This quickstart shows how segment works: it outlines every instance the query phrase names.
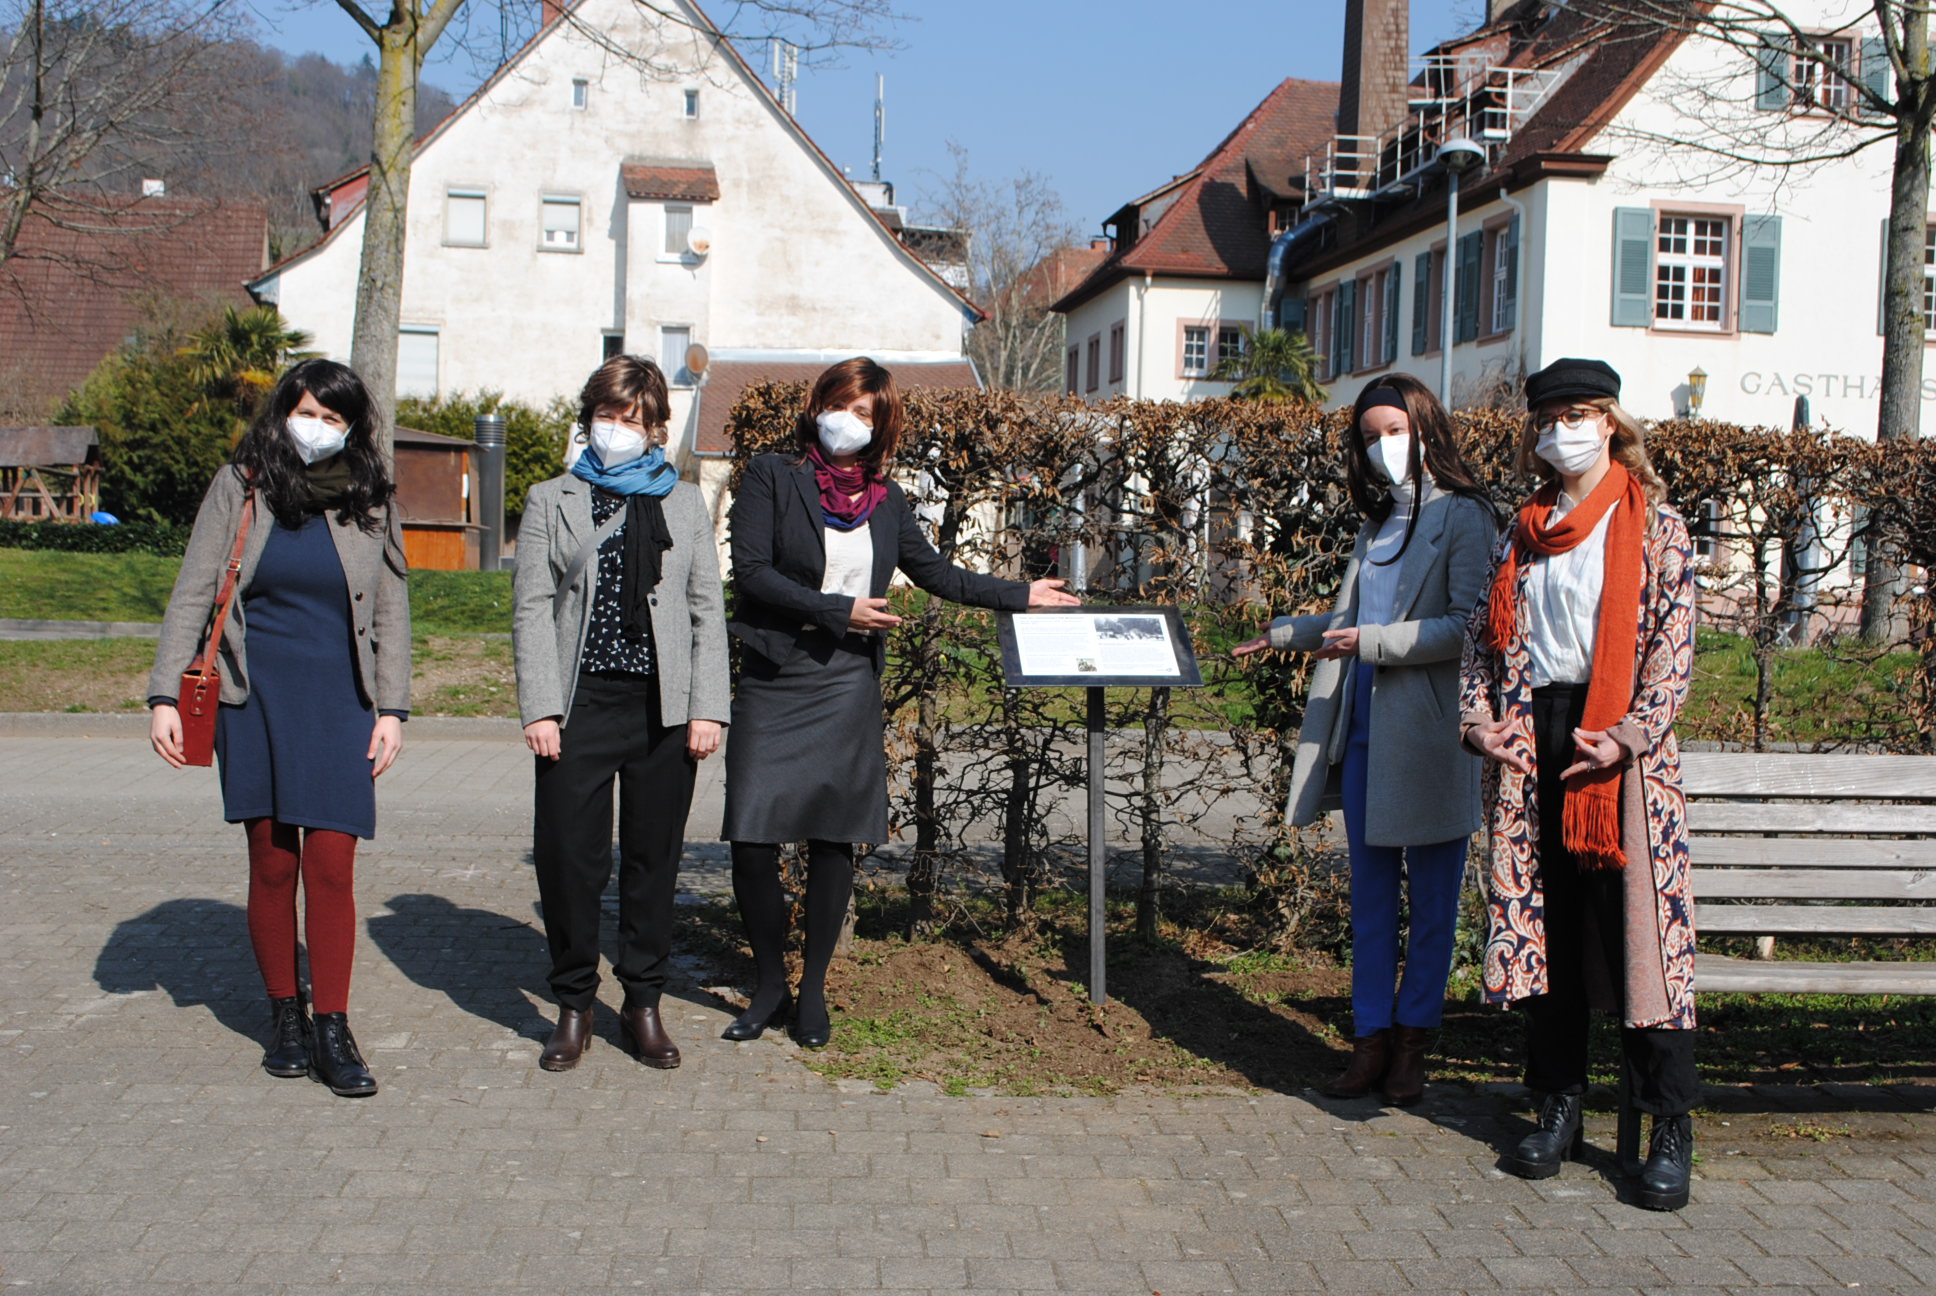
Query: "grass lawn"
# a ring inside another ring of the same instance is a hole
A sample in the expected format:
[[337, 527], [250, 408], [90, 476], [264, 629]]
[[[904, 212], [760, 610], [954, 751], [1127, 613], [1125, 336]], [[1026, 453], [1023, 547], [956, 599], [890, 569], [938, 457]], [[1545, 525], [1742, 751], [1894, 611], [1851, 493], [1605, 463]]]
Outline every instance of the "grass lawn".
[[156, 622], [162, 619], [179, 565], [180, 559], [143, 554], [75, 554], [52, 551], [0, 549], [0, 618], [100, 621]]

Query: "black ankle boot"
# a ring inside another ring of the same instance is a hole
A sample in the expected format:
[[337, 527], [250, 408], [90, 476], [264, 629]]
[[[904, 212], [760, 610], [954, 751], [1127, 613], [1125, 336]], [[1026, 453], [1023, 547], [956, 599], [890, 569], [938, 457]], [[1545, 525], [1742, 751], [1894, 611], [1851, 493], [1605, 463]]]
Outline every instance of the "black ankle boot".
[[271, 1042], [262, 1059], [263, 1069], [272, 1076], [287, 1078], [304, 1076], [308, 1070], [312, 1028], [304, 1000], [298, 995], [285, 998], [271, 998], [272, 1020]]
[[1693, 1141], [1691, 1116], [1656, 1116], [1653, 1124], [1649, 1155], [1641, 1171], [1639, 1203], [1645, 1209], [1666, 1211], [1682, 1209], [1689, 1202]]
[[1568, 1157], [1578, 1160], [1584, 1150], [1582, 1095], [1550, 1094], [1542, 1102], [1539, 1113], [1538, 1129], [1521, 1140], [1514, 1152], [1505, 1159], [1505, 1169], [1519, 1177], [1536, 1180], [1551, 1177], [1559, 1172], [1562, 1161]]
[[338, 1096], [357, 1097], [373, 1095], [377, 1092], [377, 1083], [361, 1056], [347, 1023], [346, 1013], [315, 1014], [309, 1069], [311, 1078], [325, 1084]]
[[771, 1012], [760, 1014], [757, 994], [747, 1010], [726, 1027], [721, 1037], [727, 1041], [742, 1042], [760, 1039], [767, 1029], [778, 1028], [784, 1024], [792, 1007], [791, 993], [784, 991]]

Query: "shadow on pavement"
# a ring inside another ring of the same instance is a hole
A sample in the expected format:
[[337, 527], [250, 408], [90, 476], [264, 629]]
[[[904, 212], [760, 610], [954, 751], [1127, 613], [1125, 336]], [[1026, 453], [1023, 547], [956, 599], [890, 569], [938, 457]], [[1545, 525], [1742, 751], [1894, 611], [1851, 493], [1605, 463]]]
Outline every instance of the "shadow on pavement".
[[534, 923], [490, 910], [460, 907], [442, 896], [420, 893], [394, 895], [387, 903], [388, 913], [371, 915], [366, 922], [372, 940], [403, 974], [418, 985], [447, 995], [455, 1005], [522, 1037], [541, 1041], [549, 1034], [551, 1022], [532, 1002], [550, 1003], [545, 978], [549, 957], [543, 932]]
[[245, 910], [239, 905], [205, 898], [167, 900], [140, 915], [117, 924], [95, 960], [94, 979], [103, 991], [117, 995], [164, 990], [178, 1007], [205, 1006], [227, 1028], [250, 1039], [264, 1038], [268, 1023], [267, 1005], [248, 936]]

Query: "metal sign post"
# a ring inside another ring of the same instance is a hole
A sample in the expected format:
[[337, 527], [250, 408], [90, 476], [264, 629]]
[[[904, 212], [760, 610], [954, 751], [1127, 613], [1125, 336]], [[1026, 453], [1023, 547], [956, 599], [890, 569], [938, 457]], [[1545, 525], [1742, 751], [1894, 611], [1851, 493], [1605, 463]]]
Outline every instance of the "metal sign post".
[[1174, 607], [1083, 607], [1000, 613], [997, 627], [1007, 687], [1082, 687], [1086, 694], [1087, 761], [1089, 996], [1093, 1005], [1106, 1004], [1106, 830], [1105, 693], [1107, 687], [1201, 687], [1201, 676], [1181, 613]]

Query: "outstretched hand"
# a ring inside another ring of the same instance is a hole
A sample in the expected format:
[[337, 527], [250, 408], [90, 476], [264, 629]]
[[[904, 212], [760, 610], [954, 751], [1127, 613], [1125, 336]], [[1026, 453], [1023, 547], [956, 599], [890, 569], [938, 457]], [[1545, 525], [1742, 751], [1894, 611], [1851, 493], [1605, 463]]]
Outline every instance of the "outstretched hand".
[[854, 598], [849, 620], [850, 629], [857, 632], [866, 633], [871, 631], [892, 629], [901, 623], [901, 618], [887, 611], [888, 599], [880, 598]]
[[1271, 646], [1268, 633], [1246, 641], [1233, 646], [1230, 650], [1230, 655], [1234, 658], [1240, 658], [1270, 650]]
[[1078, 606], [1082, 602], [1076, 595], [1068, 591], [1064, 580], [1055, 578], [1044, 578], [1030, 583], [1028, 607]]

